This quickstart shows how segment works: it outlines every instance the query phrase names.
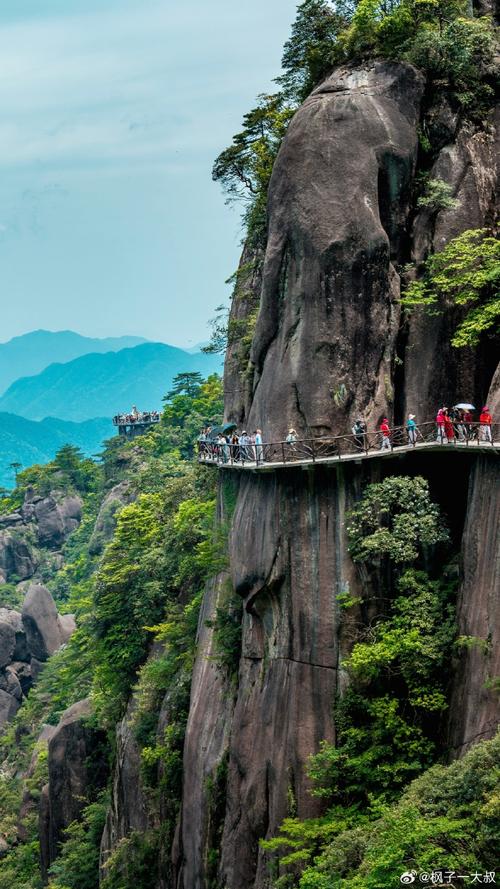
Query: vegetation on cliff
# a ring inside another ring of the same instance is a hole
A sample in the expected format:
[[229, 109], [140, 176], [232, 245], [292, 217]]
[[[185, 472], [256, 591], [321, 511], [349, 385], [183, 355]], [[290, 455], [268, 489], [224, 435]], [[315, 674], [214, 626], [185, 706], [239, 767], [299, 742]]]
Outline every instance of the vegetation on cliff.
[[[46, 492], [55, 484], [80, 493], [84, 498], [83, 521], [64, 546], [64, 564], [46, 580], [60, 608], [76, 613], [78, 628], [68, 644], [51, 658], [31, 694], [0, 741], [0, 835], [5, 838], [0, 874], [0, 889], [39, 889], [41, 883], [36, 807], [46, 776], [46, 745], [36, 740], [44, 724], [55, 725], [66, 708], [89, 694], [93, 704], [93, 724], [109, 732], [108, 755], [112, 757], [116, 722], [124, 716], [130, 694], [135, 693], [133, 729], [141, 753], [143, 785], [150, 798], [152, 829], [143, 839], [131, 836], [109, 860], [104, 885], [109, 889], [123, 884], [148, 887], [158, 869], [159, 841], [171, 842], [179, 805], [183, 737], [189, 700], [190, 680], [200, 598], [206, 578], [216, 572], [224, 561], [224, 536], [214, 536], [215, 481], [191, 464], [194, 432], [202, 424], [221, 420], [221, 384], [216, 376], [205, 380], [183, 380], [166, 404], [161, 424], [137, 440], [110, 439], [99, 463], [83, 458], [74, 447], [63, 448], [52, 463], [20, 472], [17, 487], [2, 506], [7, 511], [22, 503], [27, 489]], [[81, 820], [69, 825], [58, 859], [51, 863], [51, 889], [97, 889], [99, 848], [109, 795], [90, 789]], [[110, 509], [107, 505], [117, 484], [126, 485], [133, 502]], [[158, 733], [159, 712], [167, 691], [169, 695], [169, 725]], [[23, 778], [33, 754], [38, 765], [28, 779]], [[18, 825], [22, 800], [28, 803]]]
[[466, 307], [466, 315], [458, 325], [452, 340], [454, 346], [476, 346], [483, 334], [497, 335], [500, 331], [500, 240], [488, 234], [486, 229], [467, 230], [454, 238], [438, 253], [430, 255], [424, 265], [424, 273], [420, 279], [412, 281], [406, 290], [402, 303], [408, 310], [421, 306], [431, 313], [442, 312], [451, 305]]
[[[432, 765], [446, 755], [443, 744], [455, 645], [478, 644], [480, 640], [457, 638], [455, 599], [457, 583], [451, 566], [431, 577], [425, 566], [444, 564], [450, 559], [449, 538], [437, 505], [431, 500], [426, 479], [397, 476], [368, 486], [351, 513], [348, 528], [351, 555], [362, 574], [364, 589], [374, 591], [364, 599], [352, 599], [347, 592], [338, 597], [342, 609], [361, 608], [362, 621], [343, 667], [350, 682], [335, 704], [336, 745], [325, 742], [309, 762], [309, 774], [314, 783], [314, 793], [329, 805], [323, 818], [302, 822], [295, 818], [285, 819], [278, 836], [261, 844], [272, 855], [276, 889], [384, 888], [396, 875], [414, 867], [476, 869], [478, 863], [492, 861], [492, 841], [499, 818], [495, 806], [497, 784], [489, 772], [491, 761], [498, 765], [499, 739], [475, 750], [465, 762], [447, 767]], [[470, 793], [471, 774], [482, 787], [481, 794]], [[405, 790], [413, 779], [425, 775]]]

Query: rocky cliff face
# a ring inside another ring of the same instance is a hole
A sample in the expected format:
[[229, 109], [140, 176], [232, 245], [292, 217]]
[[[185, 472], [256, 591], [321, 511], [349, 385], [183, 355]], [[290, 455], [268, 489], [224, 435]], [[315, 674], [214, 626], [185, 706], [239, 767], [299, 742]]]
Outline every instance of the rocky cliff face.
[[[422, 421], [433, 416], [437, 402], [462, 394], [484, 400], [494, 368], [488, 349], [456, 352], [448, 344], [453, 318], [446, 314], [438, 323], [418, 314], [403, 326], [398, 305], [401, 266], [412, 259], [420, 263], [426, 254], [466, 228], [480, 226], [491, 220], [497, 179], [494, 129], [481, 132], [462, 126], [445, 104], [430, 110], [438, 151], [430, 176], [448, 181], [458, 201], [457, 207], [433, 215], [412, 210], [412, 185], [418, 160], [418, 128], [425, 85], [411, 66], [376, 62], [360, 69], [338, 69], [308, 98], [292, 122], [274, 167], [269, 196], [269, 239], [260, 277], [247, 283], [246, 299], [235, 301], [232, 318], [239, 323], [250, 315], [260, 285], [260, 309], [247, 364], [231, 345], [226, 366], [226, 417], [250, 429], [262, 427], [268, 440], [280, 440], [291, 423], [304, 437], [346, 429], [358, 413], [374, 426], [384, 414], [401, 421], [403, 411], [414, 410]], [[230, 580], [244, 602], [242, 653], [235, 700], [210, 660], [211, 632], [201, 623], [184, 759], [185, 777], [181, 827], [176, 847], [178, 889], [208, 889], [208, 857], [216, 855], [219, 883], [229, 889], [265, 889], [269, 874], [258, 839], [275, 834], [281, 820], [293, 811], [303, 818], [319, 813], [318, 803], [310, 795], [304, 764], [323, 738], [335, 739], [332, 702], [343, 686], [342, 656], [349, 647], [350, 628], [339, 614], [335, 597], [344, 590], [360, 591], [360, 582], [346, 551], [345, 513], [365, 483], [387, 469], [298, 470], [240, 477], [230, 539]], [[495, 458], [479, 458], [464, 470], [470, 472], [468, 509], [457, 523], [463, 526], [463, 575], [458, 616], [463, 633], [493, 640], [495, 567], [498, 563], [498, 466]], [[483, 683], [498, 672], [488, 651], [470, 648], [457, 663], [450, 745], [459, 752], [478, 737], [491, 736], [499, 717], [492, 693]], [[224, 768], [226, 802], [216, 843], [208, 830], [213, 816], [206, 778], [216, 779]], [[206, 597], [204, 617], [216, 606], [217, 583]], [[432, 478], [435, 468], [428, 462], [417, 469]], [[390, 471], [415, 471], [415, 464], [404, 463]]]
[[1, 598], [1, 584], [12, 580], [21, 581], [31, 578], [35, 575], [40, 563], [40, 548], [54, 553], [53, 560], [57, 561], [57, 553], [70, 533], [77, 527], [81, 520], [82, 510], [82, 501], [78, 496], [68, 495], [55, 491], [44, 497], [35, 494], [28, 489], [22, 507], [15, 512], [0, 516], [0, 600]]
[[[68, 640], [75, 628], [75, 622], [72, 615], [59, 615], [52, 596], [42, 582], [35, 582], [42, 566], [46, 572], [60, 567], [63, 561], [60, 550], [66, 539], [80, 524], [82, 512], [82, 500], [78, 496], [65, 494], [57, 490], [43, 497], [28, 489], [22, 506], [14, 512], [0, 516], [0, 727], [12, 719], [37, 677], [44, 662]], [[2, 585], [16, 582], [22, 603], [19, 611], [3, 606]]]
[[24, 600], [21, 613], [7, 608], [0, 608], [0, 728], [13, 717], [35, 681], [45, 661], [69, 639], [76, 627], [73, 615], [59, 615], [51, 594], [44, 585], [30, 584]]
[[47, 881], [49, 865], [56, 859], [65, 829], [79, 817], [88, 800], [96, 790], [104, 785], [107, 775], [107, 764], [104, 752], [105, 736], [89, 724], [91, 709], [88, 700], [83, 700], [73, 705], [64, 713], [58, 725], [50, 735], [48, 743], [48, 759], [49, 779], [42, 791], [39, 813], [39, 828], [42, 876]]
[[[457, 352], [448, 344], [454, 319], [448, 312], [437, 322], [417, 313], [405, 323], [399, 310], [400, 276], [407, 261], [421, 262], [429, 251], [467, 228], [487, 223], [494, 213], [496, 176], [495, 128], [479, 131], [463, 126], [445, 102], [424, 111], [437, 149], [430, 175], [450, 183], [458, 203], [454, 208], [433, 214], [415, 209], [414, 181], [420, 158], [418, 133], [426, 100], [422, 76], [409, 65], [375, 62], [362, 67], [338, 69], [312, 93], [293, 119], [275, 164], [269, 194], [269, 235], [265, 257], [245, 248], [234, 298], [225, 371], [226, 417], [251, 430], [260, 425], [268, 441], [282, 439], [290, 423], [305, 437], [344, 431], [358, 413], [373, 427], [384, 414], [397, 421], [411, 408], [421, 421], [433, 416], [437, 403], [457, 397], [485, 399], [495, 367], [488, 346]], [[230, 522], [229, 569], [208, 585], [201, 612], [184, 753], [182, 809], [171, 854], [173, 877], [159, 879], [157, 889], [206, 889], [217, 884], [228, 889], [266, 889], [269, 883], [268, 863], [258, 840], [274, 835], [286, 815], [308, 818], [321, 813], [320, 802], [310, 795], [305, 763], [323, 739], [335, 740], [334, 699], [346, 686], [343, 659], [350, 649], [360, 613], [340, 613], [336, 596], [349, 590], [354, 596], [367, 592], [348, 555], [345, 516], [365, 485], [390, 473], [426, 474], [434, 495], [452, 515], [456, 541], [464, 539], [458, 618], [462, 634], [485, 638], [489, 644], [465, 649], [456, 664], [449, 732], [450, 756], [461, 752], [477, 738], [492, 735], [498, 716], [489, 680], [499, 673], [491, 652], [494, 584], [498, 588], [498, 466], [494, 458], [468, 456], [452, 467], [451, 456], [442, 454], [393, 462], [240, 475], [232, 479], [234, 511], [229, 514], [221, 481], [218, 519]], [[104, 855], [130, 830], [149, 827], [139, 780], [137, 751], [124, 723], [119, 728], [113, 800], [103, 843]], [[214, 636], [210, 623], [229, 583], [243, 601], [242, 649], [236, 683], [216, 665]], [[466, 508], [451, 501], [448, 491], [470, 486]], [[493, 409], [500, 413], [498, 378], [490, 390]]]

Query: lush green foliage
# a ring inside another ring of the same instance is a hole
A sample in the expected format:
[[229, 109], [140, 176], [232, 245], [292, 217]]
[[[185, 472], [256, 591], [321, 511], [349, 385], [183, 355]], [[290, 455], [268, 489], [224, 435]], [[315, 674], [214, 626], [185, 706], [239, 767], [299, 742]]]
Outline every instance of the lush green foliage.
[[[211, 375], [207, 380], [193, 386], [191, 382], [169, 395], [162, 416], [162, 429], [159, 441], [163, 442], [162, 448], [163, 454], [166, 448], [172, 453], [178, 449], [181, 456], [186, 459], [192, 458], [194, 451], [193, 446], [201, 428], [209, 425], [214, 426], [221, 422], [223, 414], [223, 397], [221, 379], [215, 375]], [[158, 440], [152, 433], [152, 442]]]
[[[453, 871], [460, 873], [484, 872], [495, 868], [498, 836], [500, 832], [499, 778], [500, 770], [500, 734], [494, 740], [477, 744], [461, 759], [448, 766], [435, 765], [412, 783], [398, 802], [375, 813], [375, 820], [368, 824], [354, 827], [338, 834], [317, 857], [309, 856], [311, 864], [297, 881], [289, 881], [287, 885], [307, 889], [383, 889], [398, 882], [401, 874], [412, 869], [418, 872]], [[310, 849], [311, 839], [304, 841]]]
[[[67, 706], [91, 694], [98, 726], [109, 728], [111, 750], [116, 719], [123, 715], [128, 696], [135, 690], [134, 729], [141, 752], [143, 789], [153, 813], [158, 811], [161, 796], [164, 842], [171, 841], [179, 806], [183, 741], [188, 707], [192, 664], [200, 598], [207, 577], [225, 567], [225, 532], [214, 533], [215, 477], [182, 460], [179, 447], [188, 452], [201, 424], [221, 417], [221, 381], [214, 376], [202, 382], [190, 375], [178, 379], [159, 425], [133, 442], [114, 439], [107, 444], [100, 465], [83, 459], [72, 449], [64, 449], [50, 467], [36, 467], [19, 474], [19, 487], [11, 494], [9, 506], [21, 504], [28, 485], [43, 493], [52, 490], [77, 491], [84, 497], [84, 519], [63, 547], [64, 566], [47, 579], [60, 608], [77, 614], [78, 628], [68, 644], [49, 660], [37, 684], [0, 741], [0, 831], [13, 846], [2, 862], [1, 888], [39, 889], [40, 881], [35, 810], [23, 819], [28, 841], [17, 843], [17, 812], [27, 787], [21, 776], [30, 761], [42, 723], [56, 723]], [[52, 871], [51, 884], [55, 889], [97, 886], [98, 848], [105, 802], [92, 788], [81, 820], [71, 826]], [[158, 865], [159, 836], [153, 832], [146, 837], [129, 836], [112, 855], [104, 884], [108, 887], [150, 885]], [[35, 801], [45, 780], [46, 754], [42, 748], [35, 774], [29, 782], [29, 793]], [[102, 503], [117, 482], [124, 482], [133, 502], [125, 505], [111, 497], [103, 510]], [[169, 726], [163, 733], [158, 731], [159, 712], [168, 698]], [[16, 594], [9, 586], [10, 599]]]
[[32, 488], [37, 495], [46, 496], [52, 491], [68, 493], [74, 492], [85, 495], [98, 489], [101, 478], [101, 472], [99, 467], [93, 460], [84, 457], [80, 449], [72, 445], [65, 445], [57, 453], [54, 460], [42, 466], [34, 465], [16, 474], [16, 487], [0, 499], [0, 514], [6, 514], [19, 508], [22, 504], [28, 488]]
[[100, 884], [101, 889], [127, 889], [131, 887], [135, 889], [150, 889], [157, 874], [161, 838], [159, 830], [151, 830], [145, 833], [134, 831], [127, 837], [120, 841], [108, 859], [105, 877]]
[[105, 822], [106, 812], [109, 801], [106, 794], [102, 794], [99, 798], [84, 809], [81, 820], [73, 822], [65, 832], [66, 838], [63, 845], [61, 854], [51, 866], [50, 873], [49, 889], [98, 889], [99, 883], [99, 857], [100, 843]]
[[450, 305], [462, 306], [467, 309], [465, 317], [459, 325], [452, 340], [454, 346], [476, 345], [484, 333], [494, 334], [499, 332], [500, 312], [500, 241], [489, 234], [486, 229], [473, 229], [464, 232], [450, 241], [443, 250], [430, 256], [425, 263], [422, 277], [410, 283], [402, 301], [403, 305], [410, 310], [421, 305], [429, 311], [442, 311]]
[[395, 567], [413, 564], [422, 554], [424, 547], [436, 545], [447, 540], [448, 536], [441, 519], [438, 506], [431, 501], [428, 482], [422, 477], [393, 476], [380, 483], [368, 485], [361, 499], [350, 512], [348, 527], [351, 555], [355, 562], [379, 563], [381, 559], [388, 558]]
[[436, 581], [429, 581], [424, 572], [406, 571], [399, 583], [399, 595], [391, 604], [389, 614], [370, 627], [362, 641], [355, 644], [350, 657], [342, 664], [350, 678], [350, 686], [336, 706], [337, 747], [324, 742], [321, 750], [311, 761], [310, 774], [317, 784], [316, 793], [340, 804], [366, 807], [371, 799], [391, 799], [413, 778], [432, 763], [441, 727], [441, 715], [447, 708], [448, 667], [455, 633], [453, 601], [453, 592]]
[[242, 617], [243, 605], [242, 598], [233, 591], [228, 579], [216, 609], [215, 619], [206, 622], [214, 631], [215, 659], [218, 665], [230, 676], [235, 677], [239, 666], [241, 651], [242, 625]]
[[316, 85], [328, 74], [332, 66], [336, 51], [338, 34], [345, 28], [349, 21], [347, 4], [337, 3], [335, 9], [325, 0], [306, 0], [298, 6], [296, 19], [292, 26], [291, 36], [285, 44], [282, 59], [283, 74], [276, 81], [281, 87], [285, 97], [292, 105], [301, 103]]
[[417, 200], [417, 207], [426, 209], [434, 213], [447, 209], [452, 209], [457, 207], [459, 202], [452, 197], [453, 190], [450, 185], [441, 179], [427, 179], [424, 184], [424, 192]]

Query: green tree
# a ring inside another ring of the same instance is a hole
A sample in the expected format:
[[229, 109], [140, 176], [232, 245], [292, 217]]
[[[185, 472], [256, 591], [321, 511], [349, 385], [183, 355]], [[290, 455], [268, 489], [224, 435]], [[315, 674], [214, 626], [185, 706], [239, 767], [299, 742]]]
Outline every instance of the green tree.
[[431, 499], [427, 480], [422, 477], [395, 476], [386, 478], [383, 482], [367, 485], [362, 497], [349, 514], [348, 527], [351, 554], [354, 561], [378, 565], [382, 559], [388, 558], [400, 574], [402, 568], [416, 563], [423, 553], [424, 548], [448, 541], [448, 535], [441, 518], [439, 508]]
[[104, 827], [108, 802], [105, 794], [84, 809], [81, 820], [72, 822], [65, 832], [65, 839], [62, 845], [60, 854], [50, 867], [50, 876], [49, 889], [98, 889], [99, 881], [100, 844]]
[[15, 479], [17, 484], [18, 475], [19, 471], [22, 467], [22, 463], [15, 461], [9, 464], [10, 469], [12, 469], [14, 473]]
[[287, 104], [282, 92], [271, 95], [259, 95], [257, 106], [244, 116], [242, 131], [234, 136], [232, 144], [219, 155], [214, 164], [212, 174], [213, 180], [220, 182], [227, 195], [228, 202], [243, 200], [247, 205], [244, 218], [247, 226], [249, 238], [258, 243], [265, 239], [267, 191], [275, 158], [293, 111]]
[[170, 391], [166, 396], [166, 400], [170, 400], [177, 395], [184, 394], [191, 398], [195, 397], [199, 392], [203, 379], [202, 375], [198, 372], [183, 372], [176, 375], [173, 381], [172, 389]]
[[[481, 869], [478, 863], [495, 861], [495, 850], [500, 829], [498, 778], [500, 763], [500, 733], [492, 740], [476, 744], [460, 759], [447, 766], [437, 764], [413, 781], [398, 802], [374, 812], [374, 819], [338, 833], [333, 840], [323, 843], [323, 852], [307, 859], [311, 862], [296, 885], [301, 889], [383, 889], [394, 884], [405, 871], [429, 872], [437, 870], [473, 873]], [[294, 838], [298, 837], [302, 826], [302, 848], [307, 851], [311, 846], [311, 827], [296, 822], [293, 826]], [[485, 865], [483, 872], [492, 869], [492, 865]]]
[[434, 213], [437, 213], [443, 210], [457, 208], [460, 202], [453, 198], [453, 190], [451, 186], [441, 179], [426, 179], [423, 192], [417, 200], [417, 207], [427, 209]]
[[484, 229], [473, 229], [464, 232], [449, 242], [443, 250], [430, 256], [425, 263], [421, 278], [410, 283], [401, 302], [409, 311], [419, 306], [432, 313], [441, 312], [452, 305], [461, 306], [467, 310], [452, 339], [452, 344], [457, 347], [477, 344], [483, 334], [495, 334], [499, 333], [500, 309], [500, 241]]
[[202, 348], [202, 352], [209, 354], [225, 354], [227, 348], [228, 340], [229, 310], [228, 306], [221, 304], [215, 308], [215, 315], [210, 321], [211, 333], [209, 343]]
[[85, 458], [82, 451], [76, 446], [70, 444], [66, 444], [59, 449], [51, 465], [53, 472], [61, 474], [79, 491], [83, 493], [95, 489], [99, 481], [99, 472], [95, 464], [91, 459]]
[[282, 60], [282, 68], [285, 73], [275, 80], [280, 86], [286, 99], [292, 104], [300, 104], [317, 84], [326, 76], [334, 64], [338, 33], [348, 24], [345, 6], [343, 13], [339, 11], [339, 5], [334, 9], [327, 0], [306, 0], [298, 6], [296, 19], [292, 26], [291, 36], [284, 45]]

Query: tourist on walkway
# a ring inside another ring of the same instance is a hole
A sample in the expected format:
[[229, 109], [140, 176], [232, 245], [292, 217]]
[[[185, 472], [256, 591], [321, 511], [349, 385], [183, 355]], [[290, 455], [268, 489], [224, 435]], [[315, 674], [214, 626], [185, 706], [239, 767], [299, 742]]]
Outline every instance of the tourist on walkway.
[[207, 430], [203, 429], [198, 438], [198, 451], [200, 459], [205, 459], [206, 455], [206, 431]]
[[253, 450], [250, 436], [247, 434], [246, 430], [243, 430], [239, 440], [240, 448], [240, 455], [243, 463], [246, 460], [253, 460]]
[[464, 410], [460, 409], [457, 409], [455, 415], [455, 429], [457, 437], [460, 442], [465, 442], [467, 438], [467, 427], [464, 420]]
[[220, 433], [217, 437], [217, 441], [219, 462], [226, 463], [228, 458], [228, 450], [226, 438]]
[[257, 463], [262, 462], [263, 458], [263, 447], [262, 432], [260, 429], [256, 429], [254, 438], [255, 444], [255, 449], [256, 461]]
[[447, 408], [443, 408], [444, 420], [444, 430], [447, 442], [451, 443], [455, 441], [455, 431], [453, 423]]
[[382, 435], [380, 450], [384, 450], [386, 449], [391, 450], [391, 442], [390, 438], [391, 434], [388, 418], [384, 418], [380, 426], [380, 431]]
[[408, 443], [414, 446], [416, 445], [419, 432], [415, 420], [415, 415], [410, 413], [407, 420], [406, 426], [408, 439]]
[[437, 430], [437, 443], [444, 444], [446, 440], [445, 429], [445, 417], [444, 408], [439, 408], [436, 418]]
[[286, 442], [289, 444], [293, 444], [296, 443], [297, 439], [297, 434], [295, 430], [296, 429], [290, 428], [286, 438]]
[[361, 418], [355, 419], [355, 421], [351, 431], [354, 437], [355, 441], [357, 447], [361, 449], [365, 449], [366, 424]]
[[480, 426], [479, 433], [481, 442], [482, 441], [492, 442], [492, 432], [491, 430], [492, 418], [487, 406], [483, 406], [480, 416]]
[[240, 458], [239, 435], [235, 429], [232, 435], [230, 443], [233, 462], [239, 462]]
[[472, 412], [470, 410], [466, 410], [463, 415], [464, 425], [465, 423], [466, 437], [469, 439], [473, 438], [474, 430], [474, 425], [473, 427], [474, 420]]

